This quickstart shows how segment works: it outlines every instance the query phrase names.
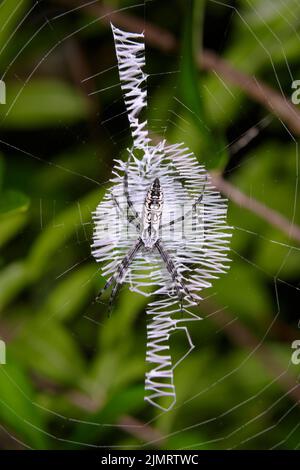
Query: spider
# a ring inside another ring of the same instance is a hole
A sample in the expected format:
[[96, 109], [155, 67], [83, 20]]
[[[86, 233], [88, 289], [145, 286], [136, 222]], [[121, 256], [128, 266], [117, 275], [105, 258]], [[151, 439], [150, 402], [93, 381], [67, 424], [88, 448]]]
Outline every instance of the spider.
[[[109, 303], [109, 309], [111, 312], [113, 302], [131, 264], [139, 251], [144, 249], [148, 252], [158, 252], [166, 267], [174, 284], [174, 285], [182, 311], [185, 294], [193, 303], [198, 303], [186, 285], [171, 256], [164, 246], [163, 242], [160, 236], [161, 229], [169, 226], [173, 226], [178, 222], [183, 221], [195, 211], [197, 207], [202, 201], [205, 189], [205, 184], [200, 195], [193, 204], [191, 209], [181, 216], [165, 224], [161, 224], [164, 202], [164, 196], [162, 187], [159, 178], [155, 178], [150, 185], [145, 197], [141, 217], [135, 208], [129, 193], [128, 170], [128, 165], [124, 173], [123, 186], [124, 193], [127, 205], [127, 218], [128, 222], [135, 225], [137, 231], [138, 237], [135, 243], [118, 265], [114, 273], [108, 280], [97, 296], [97, 300], [101, 298], [102, 294], [111, 286], [113, 285]], [[116, 197], [111, 192], [111, 197], [118, 208], [120, 212], [122, 210]]]

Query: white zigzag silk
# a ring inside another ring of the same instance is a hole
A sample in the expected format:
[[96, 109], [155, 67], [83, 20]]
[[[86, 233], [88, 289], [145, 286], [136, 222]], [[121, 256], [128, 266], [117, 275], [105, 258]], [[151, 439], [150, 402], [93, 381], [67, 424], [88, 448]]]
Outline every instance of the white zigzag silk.
[[145, 52], [144, 35], [135, 33], [125, 32], [111, 25], [114, 37], [120, 80], [128, 115], [128, 119], [130, 124], [135, 148], [145, 148], [150, 141], [147, 128], [147, 121], [139, 122], [139, 116], [142, 110], [146, 108], [147, 92], [145, 86], [147, 75], [142, 71], [145, 64]]
[[[201, 290], [211, 286], [211, 281], [227, 270], [230, 233], [226, 224], [227, 202], [212, 185], [208, 173], [184, 144], [171, 145], [163, 141], [155, 145], [151, 143], [147, 127], [147, 121], [139, 121], [140, 113], [145, 110], [147, 97], [145, 85], [146, 75], [141, 68], [145, 65], [144, 48], [144, 35], [122, 31], [112, 25], [120, 78], [134, 145], [132, 149], [128, 149], [128, 163], [115, 159], [111, 187], [94, 213], [95, 228], [94, 233], [93, 254], [98, 262], [103, 263], [102, 274], [107, 278], [114, 274], [118, 265], [134, 245], [139, 235], [135, 224], [128, 222], [128, 208], [127, 199], [124, 193], [124, 174], [128, 174], [128, 188], [130, 197], [137, 212], [141, 216], [146, 194], [154, 178], [159, 178], [164, 197], [160, 236], [164, 246], [171, 257], [181, 278], [193, 297], [185, 296], [185, 306], [192, 307], [201, 300], [200, 294]], [[158, 295], [158, 299], [149, 304], [147, 311], [147, 344], [146, 361], [153, 367], [146, 373], [145, 386], [146, 393], [145, 400], [164, 410], [170, 409], [176, 401], [176, 394], [173, 376], [174, 369], [194, 347], [185, 323], [200, 318], [184, 308], [187, 317], [183, 318], [174, 283], [158, 252], [154, 250], [150, 251], [142, 248], [137, 254], [121, 281], [129, 284], [131, 290], [147, 296]], [[169, 344], [169, 337], [173, 332], [178, 330], [185, 333], [188, 343], [187, 353], [176, 362], [172, 360]], [[194, 205], [200, 195], [200, 203]], [[168, 224], [175, 220], [174, 224]]]

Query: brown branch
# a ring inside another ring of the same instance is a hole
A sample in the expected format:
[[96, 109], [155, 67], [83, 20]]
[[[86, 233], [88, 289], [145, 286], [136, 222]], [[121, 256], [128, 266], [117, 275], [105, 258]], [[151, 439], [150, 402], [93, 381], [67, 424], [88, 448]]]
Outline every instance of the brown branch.
[[20, 450], [33, 449], [25, 443], [20, 438], [16, 436], [15, 431], [13, 433], [7, 426], [0, 423], [0, 446], [1, 450]]
[[[145, 35], [145, 41], [153, 47], [166, 52], [171, 52], [175, 51], [178, 45], [176, 38], [169, 32], [136, 16], [127, 14], [120, 11], [116, 11], [111, 7], [102, 3], [91, 5], [86, 7], [86, 11], [88, 11], [96, 16], [102, 15], [101, 21], [109, 25], [112, 20], [115, 25], [133, 32], [137, 32], [140, 33], [144, 31]], [[62, 3], [67, 3], [76, 4], [76, 1], [72, 0], [62, 0]]]
[[260, 202], [255, 199], [249, 197], [242, 192], [237, 188], [227, 181], [220, 175], [212, 171], [211, 175], [213, 184], [226, 196], [240, 206], [254, 213], [272, 225], [288, 235], [288, 237], [300, 242], [300, 227], [294, 224], [291, 224], [290, 221], [279, 213]]
[[140, 440], [142, 439], [145, 443], [154, 441], [158, 441], [162, 442], [164, 441], [163, 437], [160, 432], [155, 429], [131, 416], [124, 416], [119, 419], [118, 423], [119, 427], [128, 433]]
[[242, 72], [237, 70], [230, 64], [211, 51], [206, 50], [198, 56], [198, 65], [204, 69], [217, 72], [224, 80], [236, 86], [244, 91], [249, 96], [261, 104], [268, 109], [280, 119], [287, 124], [290, 130], [297, 135], [300, 135], [300, 112], [287, 97], [283, 96], [269, 86], [253, 77], [249, 76]]
[[[251, 77], [240, 71], [236, 70], [233, 66], [213, 52], [208, 50], [201, 51], [197, 58], [198, 67], [203, 69], [217, 72], [225, 81], [238, 87], [243, 90], [246, 94], [268, 109], [280, 119], [287, 124], [290, 130], [297, 135], [300, 135], [300, 111], [292, 103], [289, 98], [282, 95], [254, 77]], [[84, 6], [84, 11], [88, 12], [95, 16], [98, 16], [101, 22], [108, 24], [112, 21], [118, 26], [134, 32], [138, 32], [145, 31], [145, 39], [147, 44], [164, 52], [175, 52], [178, 48], [179, 44], [175, 36], [169, 32], [159, 27], [136, 16], [115, 10], [111, 7], [102, 3], [98, 3]], [[55, 0], [70, 6], [78, 7], [81, 4], [76, 0]]]

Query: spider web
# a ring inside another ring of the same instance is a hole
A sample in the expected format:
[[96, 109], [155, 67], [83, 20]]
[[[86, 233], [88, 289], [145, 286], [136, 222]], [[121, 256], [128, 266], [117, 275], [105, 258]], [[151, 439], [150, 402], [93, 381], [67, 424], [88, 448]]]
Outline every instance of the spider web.
[[[248, 337], [242, 345], [248, 350], [235, 360], [233, 365], [225, 370], [216, 366], [216, 374], [211, 374], [209, 382], [194, 390], [194, 381], [189, 373], [197, 367], [192, 358], [188, 359], [186, 368], [188, 375], [184, 376], [184, 370], [178, 372], [177, 382], [189, 380], [191, 384], [188, 395], [182, 398], [171, 412], [155, 414], [142, 422], [126, 423], [126, 431], [134, 435], [143, 435], [145, 430], [152, 430], [152, 434], [143, 445], [134, 440], [128, 443], [114, 444], [109, 441], [97, 444], [63, 437], [63, 429], [66, 424], [73, 423], [84, 425], [88, 428], [108, 428], [116, 433], [125, 426], [120, 423], [97, 422], [60, 412], [40, 402], [32, 402], [31, 398], [2, 366], [0, 371], [14, 387], [43, 415], [55, 418], [62, 430], [62, 436], [39, 428], [40, 434], [46, 434], [54, 446], [97, 447], [138, 448], [148, 446], [159, 446], [176, 438], [181, 437], [181, 448], [242, 448], [260, 446], [260, 440], [273, 433], [271, 438], [267, 439], [270, 448], [283, 448], [291, 441], [294, 448], [300, 447], [300, 438], [296, 438], [299, 425], [297, 417], [299, 404], [297, 398], [298, 384], [295, 375], [295, 367], [290, 360], [290, 344], [281, 368], [272, 363], [268, 341], [281, 312], [281, 305], [285, 300], [280, 290], [281, 285], [298, 297], [299, 287], [292, 284], [284, 277], [284, 269], [289, 260], [300, 249], [294, 244], [283, 242], [261, 234], [259, 230], [252, 230], [251, 223], [246, 226], [234, 226], [234, 238], [238, 239], [240, 233], [247, 233], [250, 239], [260, 239], [266, 248], [275, 244], [282, 254], [281, 263], [275, 275], [239, 249], [238, 242], [233, 247], [234, 262], [239, 259], [243, 266], [253, 270], [274, 288], [271, 293], [274, 307], [268, 323], [263, 325], [263, 333], [256, 338]], [[77, 28], [70, 24], [70, 34], [60, 37], [59, 23], [68, 19], [74, 13], [98, 2], [92, 1], [73, 7], [65, 6], [62, 13], [52, 15], [44, 12], [45, 21], [36, 27], [35, 32], [25, 43], [5, 69], [2, 79], [6, 79], [13, 67], [46, 27], [52, 29], [54, 44], [42, 52], [40, 61], [30, 68], [21, 90], [1, 120], [3, 125], [25, 88], [31, 81], [37, 72], [68, 39], [79, 36], [83, 31], [96, 25], [105, 15], [94, 18], [89, 17]], [[233, 394], [230, 404], [226, 403], [209, 410], [204, 419], [198, 415], [212, 395], [218, 401], [218, 391], [223, 384], [228, 384], [231, 379], [243, 377], [243, 369], [255, 358], [259, 358], [264, 365], [268, 363], [268, 380], [250, 387], [247, 397], [240, 402]], [[109, 175], [101, 182], [82, 171], [46, 160], [36, 152], [31, 152], [26, 145], [16, 146], [12, 140], [1, 138], [2, 151], [12, 150], [18, 152], [26, 163], [34, 158], [39, 165], [48, 165], [71, 178], [74, 184], [88, 183], [100, 188], [107, 185]], [[273, 54], [264, 45], [263, 39], [252, 30], [247, 19], [237, 7], [216, 1], [210, 0], [209, 4], [221, 9], [229, 9], [249, 31], [249, 37], [253, 38], [267, 57], [273, 70], [276, 86], [282, 96], [284, 89]], [[179, 127], [188, 137], [191, 115], [182, 103], [175, 113], [172, 108], [166, 123], [158, 117], [150, 119], [149, 126], [155, 134], [166, 135], [169, 126]], [[246, 131], [236, 136], [229, 146], [233, 156], [236, 151], [243, 151], [253, 138], [263, 138], [267, 133], [271, 121], [268, 115], [257, 123], [252, 123]], [[294, 184], [291, 200], [291, 223], [296, 220], [298, 189], [298, 143], [283, 121], [277, 117], [286, 139], [294, 149]], [[78, 203], [79, 224], [75, 231], [75, 237], [65, 243], [62, 254], [66, 255], [69, 248], [75, 245], [78, 249], [89, 246], [91, 222], [84, 222], [82, 203]], [[64, 223], [57, 215], [57, 201], [45, 201], [39, 198], [40, 232], [44, 231], [49, 221], [54, 231], [60, 229]], [[121, 134], [113, 132], [111, 124], [121, 116], [113, 115], [100, 124], [107, 129], [107, 141], [119, 152], [130, 134], [126, 124]], [[224, 321], [219, 319], [209, 331], [210, 340], [225, 332], [231, 333], [230, 325], [238, 324], [238, 316]], [[292, 81], [297, 78], [291, 70], [280, 36], [273, 30], [274, 41], [286, 61], [285, 73]], [[115, 13], [143, 13], [147, 21], [146, 2], [115, 9]], [[280, 5], [288, 5], [285, 21], [291, 24], [291, 34], [299, 37], [290, 19], [297, 13], [297, 4], [290, 2], [280, 1]], [[206, 324], [227, 310], [226, 305], [214, 309], [210, 307], [199, 328], [206, 328]], [[33, 4], [20, 21], [12, 36], [10, 42], [27, 19], [34, 15], [37, 7], [43, 8], [43, 2]], [[86, 256], [54, 276], [56, 280], [68, 275], [86, 260]], [[249, 165], [250, 159], [234, 160], [227, 170], [229, 174], [238, 168]], [[91, 96], [109, 93], [111, 86], [121, 86], [117, 81], [113, 85], [107, 81], [107, 89], [96, 89], [89, 91]], [[30, 446], [3, 425], [2, 430], [23, 446]], [[267, 28], [265, 21], [255, 7], [246, 2], [263, 27]], [[186, 415], [185, 426], [177, 427], [176, 418], [180, 413]], [[81, 321], [97, 323], [87, 312]], [[236, 421], [236, 412], [243, 409], [243, 422]], [[217, 285], [207, 300], [217, 298]], [[177, 71], [161, 71], [161, 76], [172, 74], [176, 75]], [[2, 406], [12, 414], [17, 412], [2, 402]], [[36, 430], [36, 425], [27, 418], [26, 425]], [[277, 383], [277, 393], [269, 395], [273, 385]], [[81, 134], [72, 132], [72, 137], [81, 141]], [[228, 273], [229, 282], [241, 282]], [[45, 204], [51, 205], [51, 217], [45, 209]], [[91, 80], [89, 75], [81, 78], [85, 83]], [[101, 160], [101, 164], [109, 171], [109, 165]], [[284, 426], [284, 437], [277, 430]], [[212, 435], [211, 440], [204, 439], [202, 435]], [[265, 428], [259, 424], [267, 418]], [[275, 10], [280, 7], [273, 3], [271, 7]], [[242, 109], [242, 115], [246, 115], [248, 109]], [[70, 201], [65, 201], [65, 206], [70, 207]], [[106, 321], [101, 319], [100, 329]], [[195, 402], [199, 408], [195, 414]], [[104, 75], [102, 68], [98, 74]], [[253, 185], [261, 184], [256, 180]], [[25, 419], [19, 414], [20, 421]], [[166, 419], [170, 424], [165, 427]], [[186, 434], [189, 438], [185, 445]], [[93, 282], [92, 276], [87, 282]], [[196, 347], [201, 348], [197, 340]], [[218, 99], [211, 94], [214, 101]], [[151, 73], [149, 79], [151, 85]]]

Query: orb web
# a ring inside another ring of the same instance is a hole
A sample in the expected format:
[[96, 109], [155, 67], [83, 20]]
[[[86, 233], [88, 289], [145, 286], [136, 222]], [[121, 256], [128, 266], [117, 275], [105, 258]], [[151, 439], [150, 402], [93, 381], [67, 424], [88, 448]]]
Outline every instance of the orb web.
[[[195, 307], [200, 300], [200, 290], [211, 286], [211, 281], [227, 270], [230, 232], [226, 224], [227, 202], [212, 185], [210, 177], [204, 167], [183, 143], [170, 145], [164, 140], [155, 144], [151, 142], [147, 127], [147, 120], [140, 121], [140, 114], [147, 108], [146, 75], [143, 71], [145, 60], [144, 35], [123, 31], [111, 25], [114, 37], [120, 79], [134, 146], [127, 150], [127, 161], [115, 160], [111, 187], [98, 206], [93, 216], [95, 224], [93, 250], [94, 259], [103, 264], [102, 273], [108, 281], [113, 278], [123, 260], [134, 247], [141, 233], [134, 220], [137, 214], [141, 219], [146, 195], [152, 182], [158, 177], [163, 191], [164, 203], [159, 237], [180, 278], [193, 297], [185, 295], [186, 307]], [[129, 268], [116, 279], [117, 283], [128, 283], [131, 290], [144, 295], [163, 296], [163, 298], [151, 303], [146, 311], [147, 325], [147, 342], [146, 361], [154, 366], [145, 376], [145, 400], [162, 409], [170, 409], [176, 402], [176, 392], [174, 384], [173, 371], [179, 361], [173, 366], [170, 353], [169, 336], [175, 330], [184, 329], [191, 349], [193, 345], [187, 329], [182, 323], [199, 317], [185, 309], [188, 318], [176, 319], [176, 315], [182, 311], [176, 290], [176, 282], [158, 250], [148, 250], [143, 246], [130, 261]], [[161, 398], [165, 401], [166, 397], [170, 399], [167, 405], [159, 403]]]

